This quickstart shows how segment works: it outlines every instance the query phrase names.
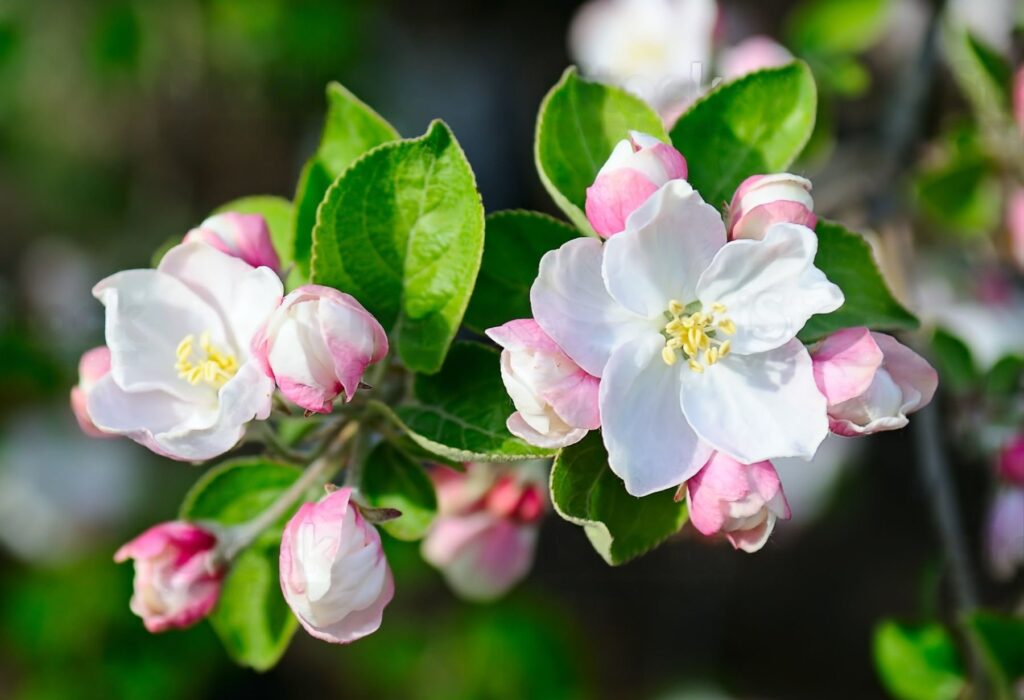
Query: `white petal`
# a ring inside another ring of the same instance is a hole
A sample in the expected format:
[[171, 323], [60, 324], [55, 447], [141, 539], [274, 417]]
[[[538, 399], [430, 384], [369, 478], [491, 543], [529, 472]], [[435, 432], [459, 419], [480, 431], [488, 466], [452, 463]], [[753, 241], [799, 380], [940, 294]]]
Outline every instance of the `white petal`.
[[726, 315], [735, 322], [738, 331], [732, 338], [733, 352], [739, 354], [757, 353], [779, 347], [794, 338], [813, 314], [830, 312], [840, 307], [844, 300], [841, 290], [829, 281], [813, 263], [817, 248], [817, 237], [809, 228], [795, 224], [783, 223], [770, 226], [762, 240], [745, 239], [732, 241], [722, 248], [702, 276], [697, 288], [698, 297], [706, 308], [713, 303], [721, 303], [727, 308]]
[[600, 377], [609, 358], [616, 347], [639, 334], [653, 329], [650, 321], [636, 315], [619, 305], [608, 293], [601, 275], [602, 244], [595, 238], [577, 238], [542, 256], [538, 276], [531, 289], [531, 303], [534, 316], [538, 323], [573, 360], [590, 374]]
[[187, 335], [199, 335], [208, 331], [214, 344], [222, 346], [227, 338], [219, 315], [189, 288], [173, 277], [154, 270], [128, 270], [106, 278], [95, 286], [93, 293], [106, 307], [106, 341], [111, 351], [111, 372], [123, 389], [133, 392], [155, 390], [164, 391], [184, 400], [211, 403], [215, 402], [215, 393], [206, 385], [191, 385], [180, 377], [175, 367], [177, 347]]
[[196, 241], [177, 246], [166, 253], [159, 265], [159, 270], [182, 281], [222, 316], [234, 349], [243, 359], [248, 358], [251, 339], [281, 302], [283, 291], [282, 283], [275, 273], [266, 267], [254, 268], [240, 259], [226, 254], [202, 242]]
[[685, 415], [701, 439], [737, 460], [747, 464], [778, 457], [799, 457], [810, 459], [828, 433], [825, 398], [816, 388], [810, 355], [799, 341], [793, 340], [779, 348], [754, 355], [730, 355], [701, 373], [684, 370], [681, 403]]
[[603, 439], [609, 455], [609, 467], [624, 481], [627, 492], [635, 496], [642, 496], [678, 485], [696, 473], [710, 457], [711, 449], [700, 442], [685, 418], [679, 404], [679, 366], [670, 367], [660, 358], [664, 340], [659, 334], [650, 333], [619, 348], [612, 356], [600, 386], [600, 399]]
[[696, 285], [702, 273], [726, 241], [725, 227], [718, 211], [704, 202], [687, 182], [680, 180], [673, 180], [664, 185], [628, 218], [625, 231], [612, 237], [606, 242], [602, 272], [609, 292], [623, 306], [641, 316], [661, 319], [670, 299], [680, 300], [684, 305], [696, 299]]

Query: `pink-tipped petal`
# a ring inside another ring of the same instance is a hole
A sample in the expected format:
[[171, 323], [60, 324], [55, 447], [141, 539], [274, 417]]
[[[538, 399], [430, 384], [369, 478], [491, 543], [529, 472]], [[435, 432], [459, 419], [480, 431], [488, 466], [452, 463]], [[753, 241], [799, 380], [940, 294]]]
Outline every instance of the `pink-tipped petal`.
[[870, 385], [885, 356], [867, 328], [859, 327], [840, 330], [824, 340], [812, 354], [815, 382], [830, 404], [838, 404], [864, 393]]

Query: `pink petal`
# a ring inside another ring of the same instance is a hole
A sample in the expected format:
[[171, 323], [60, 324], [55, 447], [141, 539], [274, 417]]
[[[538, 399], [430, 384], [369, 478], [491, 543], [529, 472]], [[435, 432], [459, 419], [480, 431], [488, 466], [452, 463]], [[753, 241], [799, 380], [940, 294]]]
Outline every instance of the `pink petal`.
[[885, 356], [872, 334], [867, 328], [860, 327], [840, 330], [824, 340], [812, 353], [815, 383], [831, 405], [835, 405], [863, 394], [870, 385]]

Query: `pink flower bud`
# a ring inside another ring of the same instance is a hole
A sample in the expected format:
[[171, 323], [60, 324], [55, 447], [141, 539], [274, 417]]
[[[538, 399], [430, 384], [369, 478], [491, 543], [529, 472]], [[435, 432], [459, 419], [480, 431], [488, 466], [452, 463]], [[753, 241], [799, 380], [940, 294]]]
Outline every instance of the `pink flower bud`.
[[88, 412], [88, 396], [95, 384], [110, 371], [111, 363], [111, 354], [109, 348], [105, 346], [101, 346], [92, 349], [83, 354], [79, 363], [79, 383], [71, 389], [70, 398], [71, 408], [82, 431], [88, 436], [107, 438], [116, 436], [100, 430], [94, 423]]
[[383, 359], [388, 351], [388, 341], [384, 330], [376, 319], [353, 297], [331, 288], [315, 285], [305, 285], [288, 294], [253, 341], [253, 353], [268, 376], [274, 378], [285, 397], [308, 411], [326, 413], [331, 411], [333, 402], [343, 391], [347, 402], [354, 396], [366, 367]]
[[934, 395], [938, 382], [937, 373], [925, 359], [890, 336], [859, 327], [840, 330], [827, 338], [812, 352], [815, 381], [828, 403], [830, 429], [839, 435], [854, 436], [902, 428], [909, 422], [907, 415], [926, 406]]
[[987, 559], [993, 576], [999, 580], [1010, 580], [1024, 563], [1024, 489], [1015, 485], [999, 489], [990, 508], [987, 525], [986, 540]]
[[470, 463], [466, 465], [466, 473], [460, 473], [446, 467], [434, 467], [432, 474], [439, 496], [439, 514], [422, 544], [422, 555], [426, 561], [441, 570], [451, 588], [463, 598], [479, 601], [493, 600], [503, 595], [526, 576], [532, 564], [540, 520], [547, 508], [542, 474], [527, 465], [513, 469], [502, 469], [500, 465]]
[[1008, 483], [1018, 486], [1024, 487], [1024, 435], [1018, 435], [1005, 444], [1000, 451], [998, 463], [998, 470], [1000, 478]]
[[761, 549], [767, 541], [778, 518], [789, 519], [791, 515], [778, 475], [772, 464], [766, 461], [745, 465], [717, 451], [699, 472], [680, 487], [680, 492], [685, 488], [691, 522], [700, 533], [709, 536], [724, 534], [734, 548], [752, 553]]
[[274, 248], [267, 223], [261, 215], [227, 212], [207, 218], [200, 225], [186, 234], [184, 242], [196, 240], [204, 242], [222, 252], [242, 260], [254, 267], [267, 267], [277, 273], [281, 272], [280, 258]]
[[719, 64], [722, 75], [726, 80], [731, 80], [758, 70], [784, 65], [793, 60], [793, 56], [786, 48], [766, 35], [754, 35], [723, 51], [719, 60]]
[[376, 529], [365, 520], [351, 501], [351, 489], [346, 487], [329, 494], [318, 502], [304, 504], [286, 526], [282, 538], [280, 554], [280, 581], [285, 600], [309, 634], [324, 641], [342, 644], [349, 643], [375, 632], [381, 624], [384, 609], [394, 597], [394, 582]]
[[504, 348], [501, 354], [501, 372], [503, 381], [516, 409], [507, 422], [508, 431], [533, 445], [550, 448], [562, 447], [580, 441], [588, 431], [600, 427], [598, 400], [599, 379], [582, 370], [531, 318], [511, 321], [501, 326], [487, 330], [487, 335]]
[[685, 179], [687, 175], [686, 159], [676, 149], [647, 134], [631, 131], [630, 138], [620, 141], [598, 173], [594, 183], [587, 189], [585, 207], [587, 217], [596, 232], [603, 237], [609, 237], [624, 230], [629, 216], [666, 182], [676, 179]]
[[184, 628], [192, 625], [210, 613], [218, 599], [224, 572], [215, 557], [216, 537], [210, 532], [187, 522], [166, 522], [153, 527], [119, 549], [113, 559], [119, 563], [131, 559], [135, 560], [134, 592], [130, 605], [132, 611], [142, 618], [147, 629], [154, 633], [174, 628]]
[[730, 239], [746, 238], [759, 240], [763, 238], [768, 227], [777, 223], [796, 223], [812, 229], [816, 226], [817, 219], [813, 212], [812, 185], [806, 178], [787, 173], [767, 175], [755, 175], [744, 180], [736, 190], [729, 209], [728, 230]]

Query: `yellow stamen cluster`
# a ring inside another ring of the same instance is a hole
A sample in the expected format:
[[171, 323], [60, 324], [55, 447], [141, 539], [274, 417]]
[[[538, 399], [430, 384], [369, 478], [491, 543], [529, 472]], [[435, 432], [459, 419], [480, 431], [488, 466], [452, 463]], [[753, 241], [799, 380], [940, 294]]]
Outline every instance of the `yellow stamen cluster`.
[[218, 389], [238, 372], [238, 363], [234, 355], [225, 353], [212, 344], [208, 332], [203, 332], [199, 338], [201, 357], [197, 363], [193, 361], [196, 337], [190, 333], [177, 346], [175, 367], [179, 376], [193, 386], [201, 382], [205, 382]]
[[698, 311], [687, 315], [683, 304], [676, 300], [670, 300], [666, 315], [669, 319], [663, 330], [666, 340], [665, 346], [662, 351], [662, 357], [665, 363], [671, 366], [677, 362], [679, 350], [691, 370], [699, 373], [728, 355], [731, 349], [731, 341], [727, 339], [722, 340], [721, 335], [732, 335], [737, 331], [734, 322], [725, 315], [727, 309], [719, 303], [711, 305], [710, 312]]

